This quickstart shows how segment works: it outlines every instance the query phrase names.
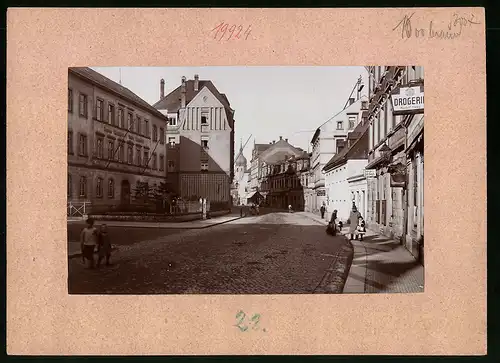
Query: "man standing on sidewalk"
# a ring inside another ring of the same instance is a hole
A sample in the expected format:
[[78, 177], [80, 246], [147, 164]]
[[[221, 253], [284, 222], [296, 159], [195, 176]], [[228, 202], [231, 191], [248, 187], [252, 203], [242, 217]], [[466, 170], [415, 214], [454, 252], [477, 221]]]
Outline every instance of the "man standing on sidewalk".
[[324, 219], [325, 211], [326, 213], [326, 208], [324, 202], [323, 203], [320, 209], [321, 217], [321, 219]]

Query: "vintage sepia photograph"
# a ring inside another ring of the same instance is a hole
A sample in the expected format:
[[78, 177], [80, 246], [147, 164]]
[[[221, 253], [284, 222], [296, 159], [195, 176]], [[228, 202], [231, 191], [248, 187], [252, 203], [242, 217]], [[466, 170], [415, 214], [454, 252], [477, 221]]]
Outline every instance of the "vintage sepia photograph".
[[74, 67], [68, 69], [67, 209], [68, 289], [70, 294], [319, 294], [412, 293], [424, 292], [424, 67], [406, 66], [100, 67]]

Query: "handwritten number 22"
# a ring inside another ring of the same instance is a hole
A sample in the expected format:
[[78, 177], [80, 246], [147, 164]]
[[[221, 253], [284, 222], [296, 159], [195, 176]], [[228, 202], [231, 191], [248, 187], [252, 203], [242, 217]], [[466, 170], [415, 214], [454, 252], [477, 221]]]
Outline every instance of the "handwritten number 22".
[[258, 328], [258, 324], [260, 320], [260, 316], [259, 314], [255, 314], [251, 319], [251, 320], [254, 324], [252, 329], [255, 330], [259, 329]]
[[239, 328], [241, 332], [242, 331], [246, 331], [248, 328], [249, 327], [244, 325], [242, 326], [241, 326], [246, 316], [246, 314], [242, 311], [241, 311], [236, 315], [236, 319], [240, 319], [238, 323], [235, 326]]

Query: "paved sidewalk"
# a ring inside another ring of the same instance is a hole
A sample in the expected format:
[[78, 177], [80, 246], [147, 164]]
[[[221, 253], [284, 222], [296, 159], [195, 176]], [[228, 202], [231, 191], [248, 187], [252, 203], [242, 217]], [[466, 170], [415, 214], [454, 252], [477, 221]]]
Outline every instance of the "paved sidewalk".
[[[344, 293], [415, 293], [424, 291], [424, 268], [410, 253], [406, 248], [402, 246], [399, 242], [377, 234], [368, 229], [363, 241], [355, 240], [351, 242], [354, 249], [354, 254], [352, 263], [346, 283], [344, 287]], [[301, 212], [307, 217], [325, 225], [329, 223], [317, 215], [309, 212]], [[348, 235], [349, 226], [345, 226], [340, 233], [340, 235]]]
[[[101, 221], [97, 220], [94, 225], [98, 226], [104, 224], [111, 227], [125, 227], [148, 228], [177, 229], [196, 229], [207, 228], [216, 225], [236, 220], [241, 216], [229, 215], [202, 220], [198, 220], [182, 222], [146, 222], [124, 221]], [[78, 223], [84, 224], [84, 221], [78, 221]], [[75, 223], [77, 222], [68, 221], [68, 223]]]
[[344, 293], [416, 293], [424, 291], [424, 267], [411, 255], [409, 251], [398, 242], [383, 236], [380, 236], [368, 229], [363, 241], [355, 240], [351, 242], [354, 248], [354, 254], [352, 263], [346, 283], [344, 287]]

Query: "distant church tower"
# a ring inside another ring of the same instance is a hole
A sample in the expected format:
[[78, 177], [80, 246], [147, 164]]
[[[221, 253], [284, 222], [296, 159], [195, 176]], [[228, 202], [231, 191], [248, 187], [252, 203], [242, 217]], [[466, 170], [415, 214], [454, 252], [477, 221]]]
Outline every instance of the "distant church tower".
[[236, 168], [235, 173], [235, 177], [236, 181], [240, 182], [243, 178], [245, 171], [246, 173], [247, 167], [247, 160], [243, 154], [243, 148], [242, 141], [240, 141], [240, 151], [235, 163]]

